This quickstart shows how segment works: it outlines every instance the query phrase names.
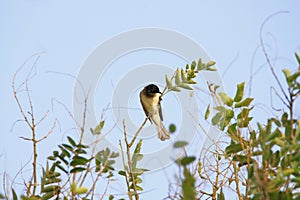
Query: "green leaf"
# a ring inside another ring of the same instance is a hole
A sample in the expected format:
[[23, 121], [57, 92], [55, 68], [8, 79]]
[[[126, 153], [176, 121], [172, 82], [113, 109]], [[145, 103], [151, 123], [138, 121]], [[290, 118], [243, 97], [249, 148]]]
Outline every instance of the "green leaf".
[[226, 94], [222, 92], [220, 92], [218, 93], [223, 103], [228, 106], [231, 107], [233, 103], [233, 99]]
[[284, 74], [289, 87], [292, 87], [292, 81], [289, 80], [291, 75], [291, 74], [290, 70], [285, 68], [285, 69], [282, 70], [282, 71]]
[[47, 178], [47, 180], [43, 182], [45, 185], [56, 183], [59, 183], [63, 180], [59, 178]]
[[50, 192], [49, 192], [45, 194], [42, 196], [42, 200], [48, 200], [52, 198], [53, 196], [57, 194], [56, 192], [52, 191]]
[[225, 150], [226, 154], [238, 153], [238, 152], [242, 151], [242, 147], [241, 144], [237, 144], [233, 143], [231, 144], [228, 146], [227, 146]]
[[266, 139], [266, 141], [270, 141], [276, 138], [277, 137], [281, 137], [282, 135], [281, 130], [280, 132], [279, 128], [276, 128], [274, 132], [273, 133], [268, 135]]
[[183, 83], [189, 83], [189, 80], [188, 80], [186, 75], [184, 69], [181, 69], [181, 79]]
[[186, 146], [187, 144], [188, 146], [188, 142], [184, 141], [178, 141], [174, 143], [173, 146], [175, 148], [182, 148]]
[[172, 91], [178, 92], [182, 91], [181, 90], [179, 87], [175, 86], [169, 89]]
[[212, 66], [216, 64], [216, 62], [214, 61], [210, 61], [206, 64], [206, 68], [210, 68]]
[[217, 68], [211, 67], [205, 69], [208, 71], [217, 71]]
[[180, 77], [180, 73], [179, 69], [176, 70], [175, 79], [175, 83], [176, 85], [180, 85], [181, 83]]
[[296, 172], [296, 169], [294, 168], [291, 168], [283, 170], [283, 174], [284, 176], [288, 176]]
[[145, 172], [150, 170], [141, 168], [136, 168], [134, 169], [133, 170], [133, 174], [138, 176], [143, 174]]
[[217, 194], [217, 200], [225, 200], [225, 196], [223, 192], [222, 188], [222, 186], [219, 194]]
[[105, 122], [103, 119], [101, 122], [100, 120], [100, 122], [96, 127], [93, 132], [94, 134], [99, 135], [101, 132], [104, 126]]
[[292, 83], [300, 76], [300, 71], [296, 72], [289, 77], [287, 79], [288, 83], [291, 83], [293, 85]]
[[60, 188], [59, 187], [58, 185], [52, 185], [50, 186], [44, 187], [42, 191], [44, 193], [46, 193], [56, 191]]
[[80, 156], [74, 156], [70, 164], [72, 166], [82, 165], [86, 165], [88, 161], [89, 160], [85, 158]]
[[70, 144], [74, 147], [76, 146], [76, 144], [74, 140], [70, 137], [68, 136], [67, 138]]
[[121, 169], [118, 173], [119, 175], [126, 176], [126, 172], [122, 170]]
[[237, 125], [241, 128], [247, 127], [248, 126], [250, 121], [252, 120], [252, 117], [248, 117], [250, 112], [253, 108], [252, 106], [251, 108], [247, 109], [249, 108], [243, 108], [241, 112], [238, 114], [237, 119]]
[[67, 149], [60, 145], [58, 146], [61, 150], [63, 155], [69, 157], [70, 159], [71, 155], [68, 151]]
[[167, 75], [165, 77], [167, 86], [170, 91], [173, 86], [172, 85], [172, 84]]
[[296, 53], [295, 52], [295, 56], [299, 65], [300, 65], [300, 58], [298, 54]]
[[45, 174], [46, 178], [55, 178], [60, 176], [61, 174], [58, 172], [47, 171]]
[[200, 58], [197, 65], [197, 71], [203, 70], [205, 67], [205, 65], [203, 63], [201, 58]]
[[218, 124], [220, 122], [222, 115], [221, 111], [220, 113], [219, 111], [212, 119], [211, 121], [214, 126]]
[[81, 172], [86, 170], [86, 168], [82, 167], [75, 167], [77, 168], [73, 168], [70, 172], [70, 173], [74, 173]]
[[136, 146], [135, 150], [134, 151], [135, 154], [139, 154], [141, 149], [142, 144], [142, 140], [141, 138]]
[[247, 157], [244, 155], [236, 155], [233, 157], [233, 161], [238, 161], [239, 163], [239, 165], [240, 167], [247, 164]]
[[74, 191], [75, 194], [85, 194], [88, 190], [88, 188], [86, 187], [78, 187], [80, 188], [76, 188]]
[[109, 200], [113, 200], [114, 198], [114, 196], [113, 195], [109, 195]]
[[112, 152], [110, 156], [110, 158], [117, 158], [119, 155], [119, 153], [117, 152]]
[[194, 70], [195, 70], [196, 66], [196, 62], [194, 61], [192, 61], [191, 65], [191, 69]]
[[207, 120], [210, 114], [210, 103], [207, 107], [205, 114], [205, 120]]
[[12, 189], [13, 199], [14, 200], [18, 200], [17, 194], [16, 193], [14, 189]]
[[170, 124], [169, 127], [169, 131], [170, 133], [174, 133], [176, 130], [176, 125], [174, 124]]
[[136, 186], [136, 190], [139, 191], [143, 191], [143, 188], [137, 185]]
[[63, 144], [61, 145], [67, 149], [67, 150], [72, 151], [73, 151], [73, 147], [69, 145], [65, 144]]
[[253, 100], [253, 98], [247, 98], [243, 100], [243, 101], [235, 103], [235, 107], [234, 105], [235, 108], [246, 107], [250, 105]]
[[286, 78], [287, 80], [289, 76], [290, 78], [291, 73], [289, 69], [284, 68], [282, 71], [284, 74]]
[[234, 101], [236, 102], [240, 102], [242, 100], [244, 92], [244, 88], [245, 82], [243, 82], [237, 85], [237, 87], [236, 96], [235, 94]]
[[196, 157], [192, 156], [188, 157], [184, 157], [181, 159], [180, 160], [180, 164], [184, 166], [185, 166], [195, 161]]
[[138, 184], [142, 183], [142, 179], [138, 177], [136, 177], [135, 180], [136, 183]]
[[229, 134], [232, 141], [238, 142], [240, 141], [238, 135], [236, 127], [238, 125], [235, 123], [233, 124], [232, 124], [228, 127], [227, 132]]

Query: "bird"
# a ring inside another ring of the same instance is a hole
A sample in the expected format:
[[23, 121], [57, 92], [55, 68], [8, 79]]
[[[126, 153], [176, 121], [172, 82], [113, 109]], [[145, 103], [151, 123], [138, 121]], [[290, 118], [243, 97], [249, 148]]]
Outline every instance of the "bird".
[[162, 100], [161, 96], [162, 94], [159, 90], [158, 86], [154, 84], [150, 84], [146, 86], [145, 86], [143, 90], [141, 91], [139, 95], [141, 104], [145, 113], [145, 114], [150, 121], [150, 122], [155, 124], [158, 134], [158, 138], [162, 141], [164, 141], [170, 138], [170, 134], [164, 126], [162, 120], [163, 122], [162, 110], [160, 101]]

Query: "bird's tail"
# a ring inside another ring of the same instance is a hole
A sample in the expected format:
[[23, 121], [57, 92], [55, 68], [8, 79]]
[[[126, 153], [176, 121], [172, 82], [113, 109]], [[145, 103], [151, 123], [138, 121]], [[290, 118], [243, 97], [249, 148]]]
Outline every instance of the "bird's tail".
[[170, 138], [170, 134], [169, 133], [162, 123], [161, 121], [160, 125], [158, 125], [156, 126], [158, 133], [158, 138], [163, 141], [168, 139]]

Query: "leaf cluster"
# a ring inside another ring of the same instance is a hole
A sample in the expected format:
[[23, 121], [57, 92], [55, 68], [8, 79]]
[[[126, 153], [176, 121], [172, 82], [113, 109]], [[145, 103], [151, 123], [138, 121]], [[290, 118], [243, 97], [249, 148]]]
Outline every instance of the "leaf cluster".
[[132, 155], [130, 160], [127, 165], [125, 162], [124, 164], [124, 170], [120, 170], [118, 173], [120, 174], [118, 175], [124, 176], [128, 184], [128, 195], [130, 196], [134, 196], [136, 191], [143, 191], [143, 187], [141, 186], [142, 180], [141, 175], [145, 172], [150, 170], [142, 168], [137, 167], [138, 162], [143, 159], [143, 155], [141, 152], [142, 142], [142, 138], [137, 144]]
[[214, 61], [210, 61], [206, 64], [202, 62], [202, 61], [201, 57], [198, 62], [194, 61], [189, 65], [188, 63], [185, 68], [186, 69], [181, 69], [177, 68], [175, 74], [175, 79], [173, 83], [172, 79], [169, 79], [167, 75], [165, 77], [167, 89], [170, 91], [180, 92], [182, 88], [183, 89], [192, 90], [194, 89], [189, 85], [196, 84], [196, 81], [193, 79], [196, 78], [196, 74], [204, 70], [210, 71], [214, 71], [217, 69], [212, 66], [216, 65]]

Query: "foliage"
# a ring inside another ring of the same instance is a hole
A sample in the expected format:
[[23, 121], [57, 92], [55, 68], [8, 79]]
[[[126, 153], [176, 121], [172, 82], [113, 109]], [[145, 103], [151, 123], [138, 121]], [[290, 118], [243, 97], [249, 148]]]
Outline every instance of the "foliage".
[[[45, 170], [43, 170], [43, 174], [41, 182], [41, 195], [42, 199], [48, 199], [51, 197], [56, 197], [56, 198], [60, 196], [67, 197], [71, 194], [71, 197], [75, 197], [86, 198], [94, 191], [95, 187], [94, 183], [91, 187], [87, 187], [83, 186], [88, 176], [93, 170], [96, 174], [97, 178], [105, 175], [108, 179], [112, 177], [114, 169], [113, 166], [115, 159], [120, 155], [116, 152], [113, 152], [108, 148], [100, 151], [94, 155], [89, 155], [88, 150], [88, 146], [81, 143], [76, 143], [71, 137], [67, 137], [69, 143], [66, 143], [59, 145], [59, 151], [53, 151], [53, 155], [49, 156], [48, 159], [52, 164], [50, 168], [47, 166]], [[61, 178], [62, 174], [63, 173], [66, 177], [67, 182], [63, 182]], [[69, 185], [68, 189], [64, 188], [62, 191], [62, 186], [66, 186], [64, 185]]]
[[[238, 195], [239, 199], [296, 199], [300, 198], [300, 174], [298, 169], [300, 169], [300, 148], [299, 144], [300, 136], [300, 121], [293, 116], [294, 109], [294, 102], [300, 94], [300, 86], [299, 81], [300, 73], [299, 68], [293, 73], [286, 69], [282, 70], [286, 78], [287, 92], [283, 91], [283, 95], [287, 98], [281, 98], [288, 111], [283, 113], [278, 117], [270, 117], [265, 124], [258, 122], [256, 129], [252, 128], [251, 122], [253, 118], [250, 111], [255, 107], [251, 105], [253, 98], [244, 98], [244, 83], [238, 84], [236, 93], [233, 98], [224, 93], [218, 93], [211, 91], [220, 104], [214, 108], [217, 112], [211, 119], [212, 124], [218, 127], [229, 137], [230, 141], [223, 152], [220, 148], [217, 152], [221, 159], [227, 160], [229, 164], [225, 169], [231, 169], [232, 173], [228, 180], [229, 186], [233, 180], [236, 186], [242, 185], [246, 188], [243, 194], [239, 186], [235, 188]], [[299, 65], [300, 65], [299, 55], [295, 54]], [[243, 176], [243, 173], [248, 174]]]
[[[198, 157], [194, 155], [188, 156], [186, 149], [188, 142], [184, 141], [178, 141], [173, 144], [174, 149], [181, 150], [182, 154], [176, 161], [179, 171], [177, 175], [178, 179], [179, 192], [173, 199], [191, 200], [204, 197], [221, 200], [227, 199], [224, 190], [228, 188], [235, 192], [238, 199], [300, 199], [300, 120], [295, 117], [295, 102], [300, 95], [300, 68], [292, 72], [286, 68], [282, 70], [285, 80], [286, 90], [281, 82], [277, 82], [281, 91], [281, 97], [276, 90], [276, 94], [286, 107], [279, 116], [271, 116], [264, 122], [256, 122], [252, 112], [256, 107], [252, 104], [255, 98], [245, 97], [245, 82], [238, 84], [233, 97], [223, 92], [218, 92], [219, 86], [208, 82], [208, 88], [218, 106], [212, 107], [208, 105], [203, 118], [224, 133], [226, 140], [221, 144], [216, 142], [202, 155]], [[133, 136], [132, 141], [128, 141], [126, 129], [124, 120], [124, 141], [119, 141], [121, 156], [116, 152], [112, 152], [108, 147], [96, 152], [94, 146], [98, 142], [106, 121], [101, 119], [98, 125], [90, 130], [96, 141], [94, 144], [85, 144], [82, 139], [83, 134], [87, 134], [84, 125], [84, 117], [78, 140], [70, 136], [47, 158], [47, 162], [40, 172], [41, 178], [39, 182], [36, 178], [38, 173], [36, 160], [37, 154], [33, 159], [33, 168], [32, 179], [29, 183], [25, 183], [26, 194], [19, 197], [24, 200], [45, 199], [93, 199], [100, 176], [108, 181], [119, 175], [126, 181], [127, 195], [129, 199], [139, 199], [144, 188], [142, 175], [149, 170], [139, 167], [139, 162], [143, 159], [141, 139], [135, 142], [139, 133], [147, 121], [147, 117]], [[201, 70], [216, 71], [214, 60], [205, 64], [199, 59], [181, 69], [177, 69], [172, 77], [165, 76], [166, 86], [163, 95], [170, 91], [178, 92], [183, 89], [193, 90], [192, 85], [196, 84], [195, 78]], [[36, 152], [36, 145], [52, 133], [56, 123], [56, 119], [48, 134], [40, 139], [36, 139], [35, 127], [39, 124], [34, 121], [33, 108], [27, 84], [29, 79], [25, 81], [29, 104], [31, 105], [30, 120], [24, 111], [18, 98], [17, 91], [14, 86], [14, 76], [13, 81], [14, 95], [21, 113], [32, 132], [31, 138], [21, 138], [33, 142], [33, 152]], [[18, 199], [18, 195], [12, 187], [10, 194], [0, 194], [0, 199]], [[122, 159], [123, 169], [115, 173], [114, 165], [117, 159]], [[171, 123], [170, 132], [175, 132], [176, 126]], [[300, 57], [296, 53], [296, 59], [300, 67]], [[108, 198], [114, 200], [115, 196], [110, 194]], [[214, 115], [210, 116], [212, 109], [216, 111]], [[279, 80], [277, 75], [273, 73], [274, 79]], [[204, 184], [206, 190], [201, 190]]]
[[[171, 79], [169, 79], [167, 75], [165, 77], [167, 89], [170, 91], [180, 92], [182, 87], [182, 89], [193, 90], [193, 88], [189, 85], [196, 84], [196, 82], [194, 79], [199, 72], [205, 70], [210, 71], [214, 71], [217, 69], [212, 66], [216, 65], [214, 61], [209, 61], [207, 64], [203, 63], [201, 57], [198, 62], [194, 61], [189, 65], [187, 64], [185, 69], [181, 69], [177, 68], [175, 72], [175, 73]], [[172, 83], [173, 81], [171, 80], [175, 77], [174, 83]]]
[[[195, 178], [189, 169], [189, 167], [195, 160], [196, 158], [197, 157], [184, 155], [176, 160], [177, 165], [178, 165], [181, 170], [180, 171], [183, 169], [182, 177], [180, 177], [181, 181], [181, 188], [182, 192], [181, 197], [182, 200], [191, 200], [196, 199], [196, 193], [195, 182], [196, 182]], [[185, 141], [178, 141], [174, 144], [174, 148], [180, 148], [184, 149], [184, 148], [188, 143]]]

